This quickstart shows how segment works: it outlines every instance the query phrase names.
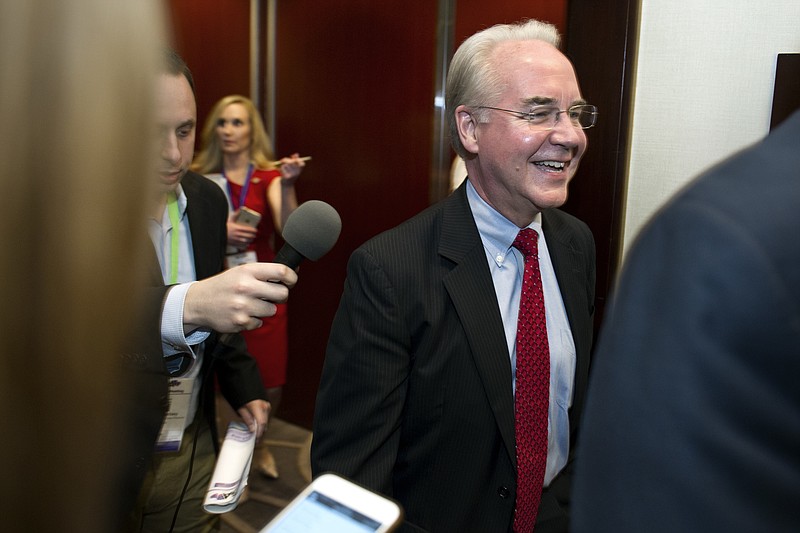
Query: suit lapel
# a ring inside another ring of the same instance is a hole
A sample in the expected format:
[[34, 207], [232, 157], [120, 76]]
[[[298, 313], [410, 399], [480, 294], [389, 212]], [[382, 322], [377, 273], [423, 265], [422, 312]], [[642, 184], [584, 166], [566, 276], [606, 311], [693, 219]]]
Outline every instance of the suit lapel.
[[483, 382], [486, 394], [511, 460], [515, 462], [514, 411], [511, 377], [512, 371], [501, 319], [496, 302], [496, 295], [481, 241], [466, 199], [466, 190], [463, 185], [448, 199], [444, 211], [439, 253], [457, 264], [443, 280], [465, 330], [477, 368]]
[[[591, 326], [586, 323], [586, 303], [581, 297], [580, 287], [585, 286], [588, 274], [585, 270], [586, 261], [583, 254], [572, 240], [572, 232], [568, 226], [558, 218], [544, 210], [543, 215], [543, 230], [546, 236], [549, 251], [575, 344], [576, 354], [576, 367], [573, 406], [581, 406], [583, 402], [583, 395], [586, 387], [585, 378], [588, 374], [589, 354], [591, 347], [591, 338], [581, 333]], [[579, 410], [570, 409], [571, 425], [574, 429]]]
[[[585, 262], [582, 258], [584, 254], [578, 250], [571, 240], [571, 233], [568, 227], [556, 218], [550, 216], [546, 210], [543, 214], [543, 230], [545, 234], [552, 263], [559, 285], [569, 321], [574, 330], [579, 324], [575, 322], [580, 315], [579, 310], [580, 303], [576, 290], [564, 291], [563, 287], [580, 287], [586, 284], [587, 274], [582, 270]], [[575, 343], [580, 343], [579, 339], [575, 339]], [[583, 346], [576, 346], [576, 351]]]
[[214, 226], [219, 220], [214, 216], [215, 212], [209, 198], [202, 194], [197, 179], [207, 179], [187, 172], [181, 183], [187, 198], [187, 213], [191, 235], [193, 252], [195, 264], [196, 278], [200, 280], [212, 276], [221, 270], [219, 262], [219, 251], [215, 246], [214, 237], [218, 232]]

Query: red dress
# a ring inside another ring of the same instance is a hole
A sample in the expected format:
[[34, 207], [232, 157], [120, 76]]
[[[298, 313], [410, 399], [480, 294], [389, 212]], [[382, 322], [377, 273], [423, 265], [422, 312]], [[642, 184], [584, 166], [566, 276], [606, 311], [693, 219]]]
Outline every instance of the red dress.
[[[249, 331], [242, 332], [249, 351], [258, 363], [263, 383], [266, 388], [279, 387], [285, 384], [288, 353], [288, 316], [286, 304], [277, 304], [277, 315], [263, 319], [262, 327]], [[270, 184], [274, 179], [280, 179], [281, 175], [278, 170], [255, 170], [250, 180], [245, 199], [244, 205], [262, 214], [259, 224], [257, 236], [247, 249], [255, 251], [259, 262], [271, 262], [275, 256], [275, 230], [272, 211], [269, 206], [267, 191]], [[230, 197], [234, 207], [238, 209], [242, 186], [228, 180]]]

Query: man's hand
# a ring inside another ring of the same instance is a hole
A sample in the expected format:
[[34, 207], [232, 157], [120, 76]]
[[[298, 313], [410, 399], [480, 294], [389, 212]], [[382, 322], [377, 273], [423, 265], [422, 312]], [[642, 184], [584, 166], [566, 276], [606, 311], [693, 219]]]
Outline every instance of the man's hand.
[[297, 283], [297, 274], [287, 266], [275, 263], [250, 263], [232, 268], [212, 277], [195, 283], [188, 289], [184, 305], [183, 325], [186, 332], [191, 331], [200, 327], [206, 327], [221, 333], [232, 333], [258, 328], [262, 323], [261, 317], [273, 316], [276, 312], [276, 303], [282, 303], [287, 301], [290, 288]]
[[237, 410], [238, 413], [251, 432], [256, 433], [256, 441], [260, 440], [264, 433], [268, 424], [269, 414], [271, 407], [270, 403], [260, 399], [254, 400], [246, 404]]

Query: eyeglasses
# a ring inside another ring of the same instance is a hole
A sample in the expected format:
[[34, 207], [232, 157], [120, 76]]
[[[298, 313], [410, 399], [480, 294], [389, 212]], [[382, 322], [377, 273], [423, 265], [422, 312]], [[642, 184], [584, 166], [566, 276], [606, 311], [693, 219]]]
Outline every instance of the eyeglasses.
[[506, 109], [488, 106], [476, 106], [482, 109], [490, 109], [511, 114], [527, 121], [529, 126], [533, 129], [540, 131], [544, 131], [554, 129], [558, 121], [560, 114], [565, 113], [574, 127], [578, 127], [582, 129], [587, 129], [592, 127], [596, 124], [598, 112], [597, 107], [593, 105], [582, 104], [580, 105], [574, 105], [565, 110], [559, 110], [557, 107], [548, 105], [539, 105], [531, 107], [527, 112]]

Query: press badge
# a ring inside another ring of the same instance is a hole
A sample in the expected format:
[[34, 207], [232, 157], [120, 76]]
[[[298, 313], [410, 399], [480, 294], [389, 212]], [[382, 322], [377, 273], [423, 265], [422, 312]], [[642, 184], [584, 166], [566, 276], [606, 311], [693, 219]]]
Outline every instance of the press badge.
[[197, 387], [197, 377], [200, 364], [195, 363], [189, 373], [181, 377], [169, 378], [169, 408], [161, 429], [156, 445], [156, 452], [176, 452], [180, 450], [185, 429], [193, 418], [196, 411]]
[[227, 269], [244, 264], [253, 263], [257, 262], [256, 252], [252, 250], [248, 250], [243, 252], [231, 254], [226, 256], [225, 261], [225, 265]]

